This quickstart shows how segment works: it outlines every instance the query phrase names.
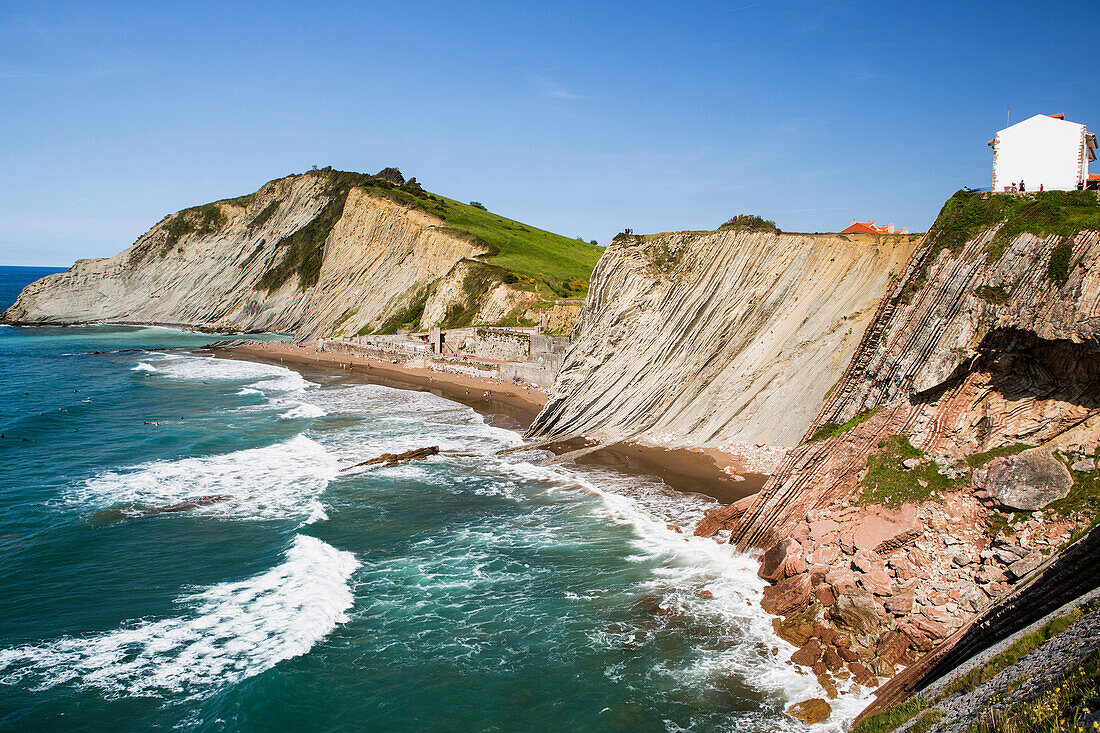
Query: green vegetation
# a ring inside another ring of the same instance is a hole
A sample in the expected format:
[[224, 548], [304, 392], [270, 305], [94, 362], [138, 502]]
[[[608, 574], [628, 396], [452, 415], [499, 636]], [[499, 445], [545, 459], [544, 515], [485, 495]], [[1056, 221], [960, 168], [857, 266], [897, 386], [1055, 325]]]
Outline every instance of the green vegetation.
[[780, 231], [773, 220], [767, 220], [757, 215], [749, 214], [739, 214], [729, 219], [719, 227], [719, 231], [731, 229], [736, 230], [742, 230], [752, 232], [770, 232], [777, 233]]
[[1039, 236], [1059, 235], [1070, 238], [1083, 229], [1100, 229], [1100, 201], [1094, 191], [1050, 191], [1037, 193], [1027, 197], [1019, 197], [1002, 194], [981, 195], [973, 192], [959, 191], [948, 200], [928, 233], [933, 253], [945, 247], [958, 254], [966, 243], [982, 231], [1005, 222], [986, 249], [991, 259], [998, 259], [1011, 242], [1022, 233], [1027, 232]]
[[1066, 629], [1083, 614], [1079, 607], [1064, 616], [1057, 617], [1032, 633], [1022, 636], [1004, 651], [997, 655], [981, 666], [973, 669], [951, 681], [944, 689], [939, 699], [959, 693], [970, 692], [1020, 660], [1029, 653]]
[[975, 295], [981, 299], [992, 304], [1002, 305], [1008, 302], [1011, 293], [1003, 285], [995, 286], [982, 285], [975, 290]]
[[904, 724], [929, 706], [929, 701], [921, 697], [915, 697], [862, 720], [853, 730], [852, 733], [889, 733]]
[[1056, 282], [1061, 286], [1065, 285], [1068, 279], [1073, 251], [1072, 246], [1068, 241], [1062, 241], [1052, 250], [1048, 266], [1048, 276], [1052, 281]]
[[683, 249], [673, 250], [666, 241], [661, 241], [649, 248], [646, 254], [649, 260], [649, 269], [655, 274], [664, 274], [676, 269], [682, 260], [683, 254]]
[[[373, 332], [379, 334], [391, 334], [400, 329], [418, 329], [420, 322], [428, 298], [432, 290], [430, 286], [422, 287], [404, 308], [394, 313]], [[356, 334], [360, 336], [371, 333], [370, 328], [365, 326]]]
[[1073, 484], [1068, 495], [1064, 498], [1047, 505], [1044, 510], [1065, 517], [1077, 512], [1082, 514], [1094, 523], [1100, 518], [1100, 472], [1094, 471], [1083, 473], [1071, 472], [1073, 479]]
[[1097, 728], [1085, 728], [1084, 723], [1090, 716], [1089, 701], [1100, 696], [1100, 657], [1093, 657], [1064, 677], [1052, 688], [1048, 688], [1017, 702], [1001, 714], [984, 713], [970, 729], [976, 733], [1044, 733], [1055, 730], [1076, 731], [1093, 731]]
[[225, 226], [228, 219], [217, 204], [207, 204], [202, 206], [184, 210], [174, 215], [164, 228], [167, 234], [165, 245], [165, 253], [175, 246], [180, 238], [188, 234], [195, 233], [201, 235], [211, 234]]
[[943, 716], [942, 712], [937, 710], [928, 710], [921, 714], [909, 728], [909, 733], [928, 733]]
[[[868, 419], [880, 409], [879, 406], [871, 409], [861, 412], [845, 423], [841, 424], [830, 422], [824, 424], [816, 430], [807, 442], [814, 442], [832, 437], [836, 437], [845, 433]], [[835, 389], [835, 386], [829, 390]]]
[[[961, 479], [948, 479], [940, 474], [935, 463], [924, 459], [924, 454], [910, 443], [908, 437], [901, 435], [891, 435], [878, 442], [878, 451], [868, 456], [867, 473], [859, 485], [862, 490], [859, 501], [864, 504], [882, 504], [895, 507], [908, 502], [919, 502], [954, 488]], [[918, 459], [922, 462], [913, 469], [906, 469], [902, 462], [908, 459]]]
[[281, 260], [263, 275], [255, 288], [266, 289], [269, 293], [280, 287], [291, 277], [297, 273], [299, 288], [303, 290], [316, 284], [324, 256], [324, 245], [333, 227], [341, 217], [347, 194], [346, 189], [342, 195], [338, 195], [329, 202], [314, 219], [293, 233], [282, 238], [276, 247], [284, 253]]
[[261, 227], [272, 217], [279, 207], [280, 201], [277, 199], [271, 202], [252, 219], [248, 226], [252, 229], [256, 229]]
[[1018, 442], [1010, 445], [994, 448], [983, 452], [971, 454], [966, 457], [966, 461], [973, 469], [982, 466], [999, 457], [1014, 455], [1034, 447], [1026, 444]]
[[473, 263], [467, 272], [463, 280], [464, 302], [452, 304], [448, 309], [441, 324], [445, 328], [458, 328], [473, 325], [473, 319], [480, 307], [480, 299], [482, 295], [492, 289], [506, 277], [509, 273], [502, 268], [482, 263]]
[[282, 260], [264, 276], [258, 287], [274, 290], [297, 272], [300, 287], [305, 288], [315, 283], [323, 257], [324, 241], [342, 213], [347, 196], [353, 187], [363, 189], [373, 195], [435, 216], [445, 221], [447, 230], [488, 251], [483, 260], [507, 273], [516, 287], [559, 297], [584, 295], [591, 272], [602, 253], [602, 248], [528, 226], [486, 211], [483, 207], [462, 203], [429, 193], [413, 178], [406, 181], [399, 170], [391, 166], [372, 176], [326, 168], [306, 173], [326, 178], [333, 201], [311, 222], [278, 244], [286, 250]]
[[475, 201], [471, 201], [469, 205], [475, 208], [480, 209], [487, 212], [487, 209], [481, 202]]

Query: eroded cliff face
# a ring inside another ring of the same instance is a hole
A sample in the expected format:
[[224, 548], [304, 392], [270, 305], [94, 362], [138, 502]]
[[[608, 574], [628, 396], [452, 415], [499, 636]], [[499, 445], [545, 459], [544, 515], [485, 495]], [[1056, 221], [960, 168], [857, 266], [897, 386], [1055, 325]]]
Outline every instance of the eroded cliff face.
[[708, 233], [685, 232], [642, 237], [619, 235], [598, 263], [575, 332], [576, 340], [545, 408], [530, 428], [531, 438], [562, 438], [582, 435], [608, 443], [626, 439], [662, 445], [720, 447], [756, 442], [789, 447], [797, 442], [846, 367], [879, 300], [916, 245], [912, 237], [852, 238], [839, 235], [806, 235], [728, 230]]
[[[872, 408], [876, 412], [844, 434], [803, 444], [790, 454], [736, 527], [735, 539], [743, 545], [765, 545], [786, 534], [811, 508], [852, 495], [865, 471], [868, 457], [890, 436], [904, 436], [916, 448], [950, 470], [965, 456], [1021, 442], [1033, 445], [1049, 443], [1091, 453], [1095, 448], [1096, 434], [1072, 432], [1100, 412], [1100, 233], [1085, 230], [1069, 239], [1021, 234], [997, 257], [989, 256], [989, 247], [998, 230], [995, 226], [969, 241], [958, 254], [930, 243], [909, 262], [904, 277], [893, 285], [839, 383], [806, 435], [828, 424], [841, 425]], [[1057, 247], [1071, 246], [1071, 267], [1063, 284], [1052, 280], [1048, 265]]]
[[[425, 328], [442, 322], [450, 306], [472, 310], [476, 322], [484, 300], [494, 315], [509, 298], [494, 281], [479, 291], [463, 286], [488, 249], [433, 216], [354, 185], [339, 185], [339, 173], [327, 169], [271, 181], [254, 194], [191, 209], [166, 217], [128, 249], [113, 258], [80, 260], [66, 272], [49, 276], [28, 286], [2, 320], [30, 324], [97, 323], [154, 323], [228, 331], [273, 331], [310, 337], [371, 332], [398, 314]], [[435, 309], [423, 309], [428, 298], [434, 298]]]
[[[883, 299], [843, 375], [797, 447], [790, 451], [756, 497], [711, 513], [696, 527], [696, 535], [713, 536], [744, 548], [766, 548], [761, 575], [775, 584], [765, 590], [763, 608], [785, 619], [776, 623], [779, 634], [801, 647], [792, 660], [817, 674], [828, 690], [831, 677], [873, 686], [940, 645], [971, 618], [1055, 556], [1076, 530], [1095, 521], [1100, 480], [1094, 463], [1100, 431], [1100, 231], [1100, 206], [1089, 191], [1078, 195], [992, 199], [961, 193], [953, 199]], [[1026, 481], [1025, 471], [1005, 470], [1025, 459], [1051, 464], [1074, 485], [1068, 496], [1047, 486], [1012, 486], [1048, 495], [1040, 512], [1015, 514], [989, 489], [995, 475]], [[1014, 208], [1033, 218], [1002, 216]], [[1025, 227], [1053, 234], [1027, 234]]]

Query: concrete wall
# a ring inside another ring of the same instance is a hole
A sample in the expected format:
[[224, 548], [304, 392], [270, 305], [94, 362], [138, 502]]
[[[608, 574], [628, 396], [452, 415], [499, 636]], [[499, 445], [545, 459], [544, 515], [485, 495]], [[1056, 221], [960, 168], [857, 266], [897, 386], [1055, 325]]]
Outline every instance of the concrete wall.
[[1043, 115], [1037, 115], [998, 132], [996, 136], [992, 187], [995, 192], [1003, 191], [1003, 187], [1024, 180], [1028, 191], [1037, 191], [1041, 183], [1046, 190], [1074, 190], [1083, 179], [1087, 179], [1087, 157], [1082, 166], [1085, 126]]
[[570, 339], [563, 337], [555, 337], [535, 334], [530, 336], [530, 362], [525, 364], [511, 364], [501, 365], [500, 372], [501, 379], [508, 381], [517, 378], [522, 381], [548, 388], [553, 385], [571, 345]]
[[467, 336], [463, 341], [451, 344], [460, 347], [463, 352], [478, 358], [514, 362], [528, 362], [532, 352], [532, 335], [527, 333], [509, 331], [500, 329], [478, 328], [473, 333]]

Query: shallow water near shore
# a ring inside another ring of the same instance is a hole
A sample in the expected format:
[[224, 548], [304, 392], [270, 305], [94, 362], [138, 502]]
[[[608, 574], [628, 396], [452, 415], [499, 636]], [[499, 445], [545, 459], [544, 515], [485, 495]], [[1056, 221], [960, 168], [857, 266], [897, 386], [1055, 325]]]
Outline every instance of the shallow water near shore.
[[[180, 727], [207, 730], [799, 730], [782, 712], [788, 703], [821, 694], [814, 681], [784, 664], [791, 649], [772, 635], [753, 561], [709, 540], [690, 537], [690, 527], [712, 503], [649, 479], [596, 468], [537, 467], [538, 451], [497, 457], [496, 452], [522, 442], [516, 431], [492, 425], [472, 409], [431, 394], [299, 373], [283, 367], [178, 351], [216, 338], [155, 327], [0, 328], [0, 493], [0, 588], [0, 728], [11, 730], [144, 730]], [[437, 444], [442, 454], [422, 462], [344, 473], [339, 469], [372, 456]], [[229, 498], [182, 512], [140, 516], [200, 495]]]

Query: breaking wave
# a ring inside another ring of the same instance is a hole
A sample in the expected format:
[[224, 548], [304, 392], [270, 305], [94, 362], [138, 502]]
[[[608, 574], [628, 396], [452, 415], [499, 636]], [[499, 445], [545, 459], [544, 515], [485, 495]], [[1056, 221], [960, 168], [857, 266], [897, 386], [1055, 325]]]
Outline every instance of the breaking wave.
[[281, 661], [303, 655], [346, 618], [354, 599], [348, 581], [359, 564], [352, 553], [341, 551], [313, 537], [297, 534], [282, 563], [264, 573], [238, 582], [222, 583], [176, 600], [188, 611], [177, 617], [153, 621], [140, 621], [102, 634], [58, 639], [52, 642], [0, 650], [0, 682], [7, 684], [28, 683], [40, 689], [67, 683], [102, 689], [112, 696], [148, 696], [182, 692], [189, 695], [232, 684], [265, 671]]

